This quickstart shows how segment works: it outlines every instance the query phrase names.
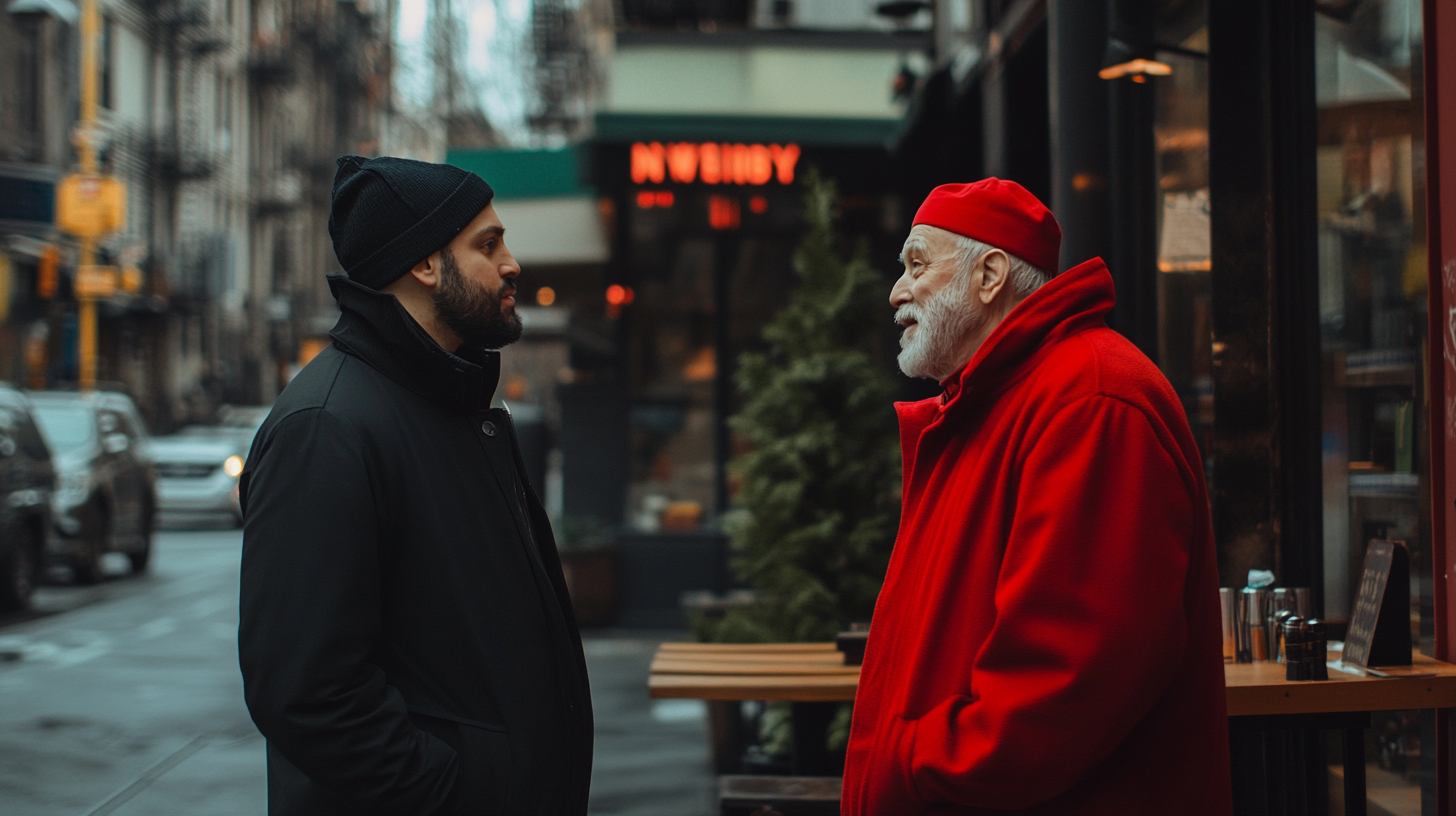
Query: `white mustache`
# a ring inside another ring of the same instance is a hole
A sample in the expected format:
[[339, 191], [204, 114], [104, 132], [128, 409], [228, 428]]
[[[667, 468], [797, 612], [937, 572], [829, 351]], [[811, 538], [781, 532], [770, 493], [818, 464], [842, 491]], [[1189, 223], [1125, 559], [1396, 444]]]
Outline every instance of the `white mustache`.
[[898, 325], [904, 326], [907, 321], [921, 322], [921, 311], [916, 304], [908, 303], [903, 305], [895, 312], [894, 319]]

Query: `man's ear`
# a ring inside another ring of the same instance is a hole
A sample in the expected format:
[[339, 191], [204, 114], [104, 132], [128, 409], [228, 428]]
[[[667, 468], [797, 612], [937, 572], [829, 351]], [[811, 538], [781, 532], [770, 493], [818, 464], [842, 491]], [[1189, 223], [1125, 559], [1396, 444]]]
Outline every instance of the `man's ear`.
[[437, 251], [418, 262], [408, 273], [413, 278], [430, 290], [434, 290], [440, 281], [441, 253]]
[[978, 264], [981, 268], [981, 274], [974, 293], [983, 306], [989, 305], [996, 300], [1008, 283], [1010, 268], [1009, 256], [1001, 249], [992, 249], [981, 258]]

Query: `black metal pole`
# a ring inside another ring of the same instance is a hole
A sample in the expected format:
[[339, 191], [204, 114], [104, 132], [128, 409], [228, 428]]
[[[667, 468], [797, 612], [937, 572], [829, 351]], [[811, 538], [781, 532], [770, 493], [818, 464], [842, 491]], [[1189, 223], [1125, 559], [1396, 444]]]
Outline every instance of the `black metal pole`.
[[[1108, 160], [1110, 174], [1108, 227], [1110, 235], [1108, 264], [1114, 280], [1117, 302], [1109, 317], [1110, 326], [1137, 345], [1149, 357], [1157, 360], [1157, 210], [1159, 190], [1156, 175], [1154, 85], [1142, 76], [1106, 80]], [[1110, 0], [1107, 4], [1106, 32], [1110, 35], [1136, 42], [1152, 42], [1158, 6], [1150, 0]]]
[[714, 272], [715, 422], [715, 461], [714, 480], [716, 512], [720, 515], [729, 509], [727, 466], [732, 456], [731, 433], [728, 422], [735, 405], [734, 365], [736, 361], [732, 345], [730, 298], [732, 290], [732, 276], [739, 257], [740, 239], [736, 232], [723, 232], [718, 235], [715, 244]]
[[1051, 132], [1051, 206], [1063, 229], [1060, 264], [1062, 270], [1092, 258], [1110, 255], [1109, 226], [1109, 82], [1098, 77], [1107, 34], [1107, 5], [1086, 0], [1053, 0], [1048, 4], [1049, 108]]

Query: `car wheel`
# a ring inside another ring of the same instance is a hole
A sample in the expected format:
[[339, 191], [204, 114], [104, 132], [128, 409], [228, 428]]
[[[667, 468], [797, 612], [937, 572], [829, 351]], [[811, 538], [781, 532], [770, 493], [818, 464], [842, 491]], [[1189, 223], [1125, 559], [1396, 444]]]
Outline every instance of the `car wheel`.
[[34, 536], [28, 528], [23, 528], [14, 545], [0, 557], [0, 611], [14, 611], [28, 608], [38, 574]]
[[103, 554], [110, 549], [112, 522], [110, 511], [103, 505], [97, 508], [97, 519], [96, 536], [81, 541], [81, 548], [72, 563], [72, 569], [76, 582], [83, 584], [97, 584], [103, 579], [102, 560]]
[[126, 553], [134, 573], [143, 573], [148, 569], [151, 555], [151, 541], [148, 539], [143, 550], [136, 552]]
[[141, 532], [141, 547], [139, 551], [126, 553], [134, 573], [143, 573], [148, 569], [152, 552], [152, 536], [154, 524], [154, 516], [152, 511], [148, 508], [144, 513]]

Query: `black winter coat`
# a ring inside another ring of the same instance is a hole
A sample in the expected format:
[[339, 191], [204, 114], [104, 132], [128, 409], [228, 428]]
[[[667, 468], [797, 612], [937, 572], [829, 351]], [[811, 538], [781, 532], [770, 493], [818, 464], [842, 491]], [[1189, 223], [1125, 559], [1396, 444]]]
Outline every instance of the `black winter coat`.
[[335, 814], [585, 814], [592, 753], [592, 719], [585, 662], [548, 519], [524, 477], [510, 416], [490, 403], [499, 374], [499, 354], [473, 348], [447, 354], [427, 335], [396, 300], [339, 277], [329, 281], [343, 314], [327, 347], [284, 390], [256, 437], [239, 485], [245, 517], [239, 649], [247, 706], [267, 742], [269, 812], [275, 816]]

